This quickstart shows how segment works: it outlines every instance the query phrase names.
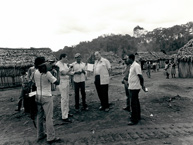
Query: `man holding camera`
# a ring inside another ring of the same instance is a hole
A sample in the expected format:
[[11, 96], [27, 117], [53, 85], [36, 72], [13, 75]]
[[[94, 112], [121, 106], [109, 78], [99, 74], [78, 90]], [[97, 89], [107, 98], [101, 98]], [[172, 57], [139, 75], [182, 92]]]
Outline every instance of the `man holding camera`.
[[79, 90], [81, 90], [82, 100], [83, 110], [88, 110], [88, 107], [86, 103], [86, 99], [85, 86], [85, 74], [86, 76], [85, 67], [85, 62], [84, 64], [81, 60], [81, 56], [80, 53], [76, 53], [75, 56], [76, 62], [72, 63], [72, 67], [73, 67], [72, 69], [74, 74], [73, 77], [74, 84], [75, 94], [75, 108], [78, 113], [79, 109]]
[[72, 69], [67, 66], [67, 56], [65, 53], [60, 55], [60, 60], [55, 64], [59, 67], [60, 77], [60, 83], [59, 88], [61, 95], [61, 106], [62, 116], [62, 120], [65, 122], [69, 123], [73, 122], [68, 118], [74, 116], [71, 114], [69, 114], [69, 75], [72, 75], [71, 71]]
[[[34, 73], [34, 79], [37, 89], [36, 93], [37, 91], [36, 100], [38, 109], [37, 118], [37, 135], [38, 141], [46, 137], [47, 136], [47, 137], [47, 141], [50, 143], [55, 142], [60, 140], [60, 139], [55, 137], [55, 130], [53, 124], [53, 99], [51, 89], [51, 84], [53, 83], [57, 85], [59, 85], [59, 80], [57, 80], [48, 70], [48, 66], [50, 66], [46, 63], [45, 62], [45, 58], [43, 57], [38, 57], [35, 59], [35, 63], [38, 65], [37, 68]], [[43, 124], [44, 120], [44, 115], [45, 113], [46, 121], [46, 131], [47, 135], [45, 133], [44, 130]], [[58, 68], [57, 72], [59, 70]]]

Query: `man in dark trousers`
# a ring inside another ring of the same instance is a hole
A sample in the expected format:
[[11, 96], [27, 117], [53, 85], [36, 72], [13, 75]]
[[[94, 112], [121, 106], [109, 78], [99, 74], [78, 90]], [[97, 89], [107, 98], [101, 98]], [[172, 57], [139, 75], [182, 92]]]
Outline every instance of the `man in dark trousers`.
[[130, 95], [128, 87], [129, 83], [128, 85], [128, 79], [130, 67], [130, 64], [128, 62], [128, 57], [127, 55], [124, 59], [126, 66], [124, 73], [124, 77], [122, 83], [123, 84], [124, 84], [125, 91], [127, 99], [126, 100], [126, 107], [123, 108], [123, 110], [130, 112], [131, 111], [130, 106]]
[[111, 69], [111, 67], [110, 62], [106, 59], [102, 57], [101, 56], [100, 52], [96, 51], [98, 52], [95, 52], [95, 58], [96, 60], [94, 64], [94, 69], [95, 83], [94, 81], [96, 88], [101, 104], [101, 107], [100, 105], [99, 110], [103, 110], [107, 112], [109, 111], [109, 107], [108, 92], [109, 77], [109, 73]]
[[129, 55], [129, 63], [131, 64], [130, 69], [129, 78], [128, 76], [129, 89], [131, 97], [131, 111], [132, 109], [130, 121], [128, 124], [129, 125], [134, 125], [138, 123], [141, 118], [141, 113], [140, 104], [138, 96], [139, 92], [142, 86], [142, 88], [145, 92], [146, 91], [145, 89], [143, 76], [142, 75], [141, 67], [135, 60], [135, 56], [136, 55], [133, 54]]
[[75, 62], [71, 64], [73, 73], [74, 73], [73, 78], [74, 83], [75, 97], [75, 107], [76, 111], [79, 111], [79, 90], [81, 90], [82, 100], [82, 104], [83, 110], [88, 110], [88, 107], [86, 103], [86, 99], [85, 84], [85, 78], [86, 80], [85, 74], [86, 76], [85, 67], [85, 62], [84, 64], [81, 60], [81, 55], [80, 53], [76, 53], [75, 56], [76, 62]]

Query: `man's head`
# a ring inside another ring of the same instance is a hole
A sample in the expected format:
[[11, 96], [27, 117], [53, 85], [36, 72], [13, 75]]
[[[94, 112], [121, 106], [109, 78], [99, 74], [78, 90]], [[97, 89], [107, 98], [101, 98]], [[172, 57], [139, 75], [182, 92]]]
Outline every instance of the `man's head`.
[[64, 53], [60, 55], [60, 60], [63, 62], [67, 62], [67, 55]]
[[96, 60], [100, 60], [101, 59], [101, 55], [99, 51], [97, 51], [94, 53], [95, 57]]
[[128, 55], [125, 55], [123, 59], [126, 65], [129, 65], [129, 60], [128, 62], [129, 58]]
[[34, 64], [36, 69], [38, 68], [38, 66], [44, 63], [45, 63], [45, 57], [37, 57], [35, 60]]
[[130, 54], [129, 57], [128, 63], [131, 64], [135, 61], [135, 55], [134, 54]]
[[75, 56], [75, 58], [78, 64], [79, 63], [81, 62], [81, 54], [80, 53], [76, 53]]

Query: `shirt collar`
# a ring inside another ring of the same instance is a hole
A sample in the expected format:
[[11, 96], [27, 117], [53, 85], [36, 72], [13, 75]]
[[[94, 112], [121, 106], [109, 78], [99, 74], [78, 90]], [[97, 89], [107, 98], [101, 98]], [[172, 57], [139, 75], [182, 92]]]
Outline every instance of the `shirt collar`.
[[103, 61], [103, 57], [102, 56], [100, 60], [97, 60], [97, 62], [102, 62]]
[[136, 63], [136, 61], [134, 61], [130, 67], [133, 67]]
[[75, 61], [75, 64], [82, 64], [83, 62], [82, 61], [79, 63], [76, 62], [78, 61]]

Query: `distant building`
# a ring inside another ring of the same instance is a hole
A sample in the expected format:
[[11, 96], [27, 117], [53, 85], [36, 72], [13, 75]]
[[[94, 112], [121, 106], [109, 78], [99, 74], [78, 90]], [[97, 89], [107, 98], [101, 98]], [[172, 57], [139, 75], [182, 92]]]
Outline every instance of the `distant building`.
[[178, 69], [179, 73], [178, 73], [180, 78], [193, 78], [193, 39], [190, 40], [190, 41], [181, 48], [178, 51], [177, 57], [178, 63]]

